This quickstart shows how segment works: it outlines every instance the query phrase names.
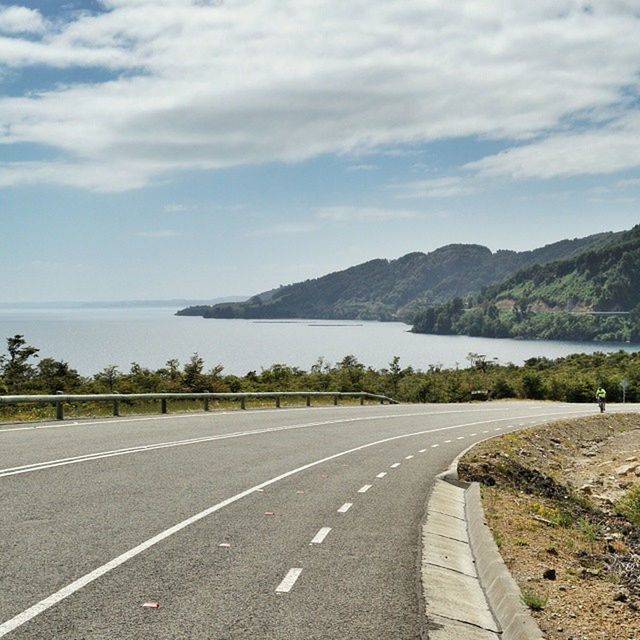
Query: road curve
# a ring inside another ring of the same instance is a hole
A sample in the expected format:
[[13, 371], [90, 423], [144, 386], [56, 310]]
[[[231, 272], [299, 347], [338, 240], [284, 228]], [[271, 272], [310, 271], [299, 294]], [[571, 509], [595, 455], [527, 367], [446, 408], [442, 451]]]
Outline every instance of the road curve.
[[563, 417], [594, 414], [593, 406], [526, 402], [482, 404], [377, 406], [271, 410], [132, 418], [0, 428], [0, 637], [23, 639], [270, 639], [335, 638], [361, 640], [426, 637], [419, 586], [420, 522], [434, 479], [462, 449], [488, 436]]

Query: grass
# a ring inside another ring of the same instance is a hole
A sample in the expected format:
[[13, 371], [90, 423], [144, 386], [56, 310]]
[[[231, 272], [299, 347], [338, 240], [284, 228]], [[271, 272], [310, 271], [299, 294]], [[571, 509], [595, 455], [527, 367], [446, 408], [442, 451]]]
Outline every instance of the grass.
[[[55, 409], [54, 404], [48, 405], [8, 405], [0, 408], [0, 424], [5, 423], [45, 421], [55, 420]], [[64, 403], [64, 419], [106, 417], [113, 416], [113, 406], [110, 401], [100, 402]], [[128, 401], [123, 398], [120, 402], [120, 416], [160, 414], [160, 401]], [[203, 402], [199, 400], [168, 400], [168, 413], [175, 414], [203, 411]], [[240, 401], [220, 401], [210, 400], [209, 406], [210, 412], [240, 410]], [[246, 409], [275, 408], [275, 399], [247, 399], [246, 404]], [[281, 408], [301, 408], [307, 405], [304, 398], [282, 398], [281, 400]], [[312, 406], [333, 406], [333, 398], [312, 398]], [[359, 404], [359, 399], [344, 399], [340, 398], [340, 406], [354, 406]]]
[[635, 485], [626, 492], [616, 503], [616, 509], [634, 525], [640, 526], [640, 485]]
[[523, 603], [530, 609], [534, 611], [540, 611], [544, 609], [548, 601], [548, 597], [541, 595], [536, 592], [532, 590], [528, 589], [523, 591], [521, 598]]

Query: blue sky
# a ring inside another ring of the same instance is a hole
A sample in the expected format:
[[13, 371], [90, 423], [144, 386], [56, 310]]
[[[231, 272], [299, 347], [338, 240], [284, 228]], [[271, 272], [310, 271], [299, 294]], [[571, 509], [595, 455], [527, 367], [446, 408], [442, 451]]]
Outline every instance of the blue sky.
[[513, 0], [405, 0], [401, 3], [322, 0], [107, 0], [99, 2], [41, 0], [0, 6], [0, 301], [202, 298], [253, 293], [339, 269], [376, 257], [395, 258], [412, 251], [428, 251], [451, 242], [480, 243], [492, 248], [529, 249], [565, 238], [628, 228], [639, 222], [640, 174], [640, 14], [635, 1]]

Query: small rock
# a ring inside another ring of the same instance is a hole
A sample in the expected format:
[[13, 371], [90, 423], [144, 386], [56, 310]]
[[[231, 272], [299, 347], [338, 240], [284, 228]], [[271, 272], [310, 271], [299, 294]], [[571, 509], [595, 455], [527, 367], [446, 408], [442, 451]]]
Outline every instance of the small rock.
[[636, 463], [630, 463], [621, 466], [616, 469], [615, 473], [619, 476], [625, 475], [631, 472], [635, 472], [640, 465]]
[[567, 592], [567, 587], [565, 585], [561, 585], [558, 587], [559, 591]]
[[630, 457], [625, 459], [626, 462], [636, 462], [638, 461], [638, 457], [636, 456], [632, 456]]
[[550, 441], [556, 444], [561, 444], [561, 440], [557, 438], [552, 437], [551, 436]]
[[543, 578], [549, 580], [556, 580], [556, 570], [552, 568], [550, 568], [545, 570], [543, 574]]
[[591, 495], [592, 491], [592, 485], [588, 483], [581, 486], [580, 489], [581, 492], [588, 495]]
[[615, 602], [626, 602], [628, 599], [628, 594], [623, 591], [619, 591], [621, 592], [618, 592], [614, 595], [613, 600]]

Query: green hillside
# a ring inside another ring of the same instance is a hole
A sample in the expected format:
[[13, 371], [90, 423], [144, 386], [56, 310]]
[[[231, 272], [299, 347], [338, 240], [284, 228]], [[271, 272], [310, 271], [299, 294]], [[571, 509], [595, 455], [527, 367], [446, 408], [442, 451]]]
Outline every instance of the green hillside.
[[478, 293], [486, 287], [501, 281], [518, 271], [536, 265], [573, 257], [612, 241], [618, 234], [606, 233], [579, 239], [561, 241], [532, 251], [522, 252], [503, 250], [492, 253], [488, 248], [478, 245], [451, 244], [426, 254], [418, 252], [408, 254], [396, 260], [377, 259], [315, 279], [293, 284], [255, 296], [243, 303], [237, 303], [192, 307], [179, 311], [177, 315], [196, 315], [208, 318], [318, 318], [331, 319], [400, 320], [411, 321], [416, 314], [427, 307], [442, 304], [456, 297], [466, 297]]
[[626, 341], [640, 341], [640, 224], [629, 231], [611, 236], [574, 256], [542, 265], [534, 265], [516, 273], [500, 284], [488, 287], [474, 300], [465, 303], [460, 299], [424, 310], [415, 317], [413, 330], [419, 333], [460, 334], [477, 336], [583, 340]]

